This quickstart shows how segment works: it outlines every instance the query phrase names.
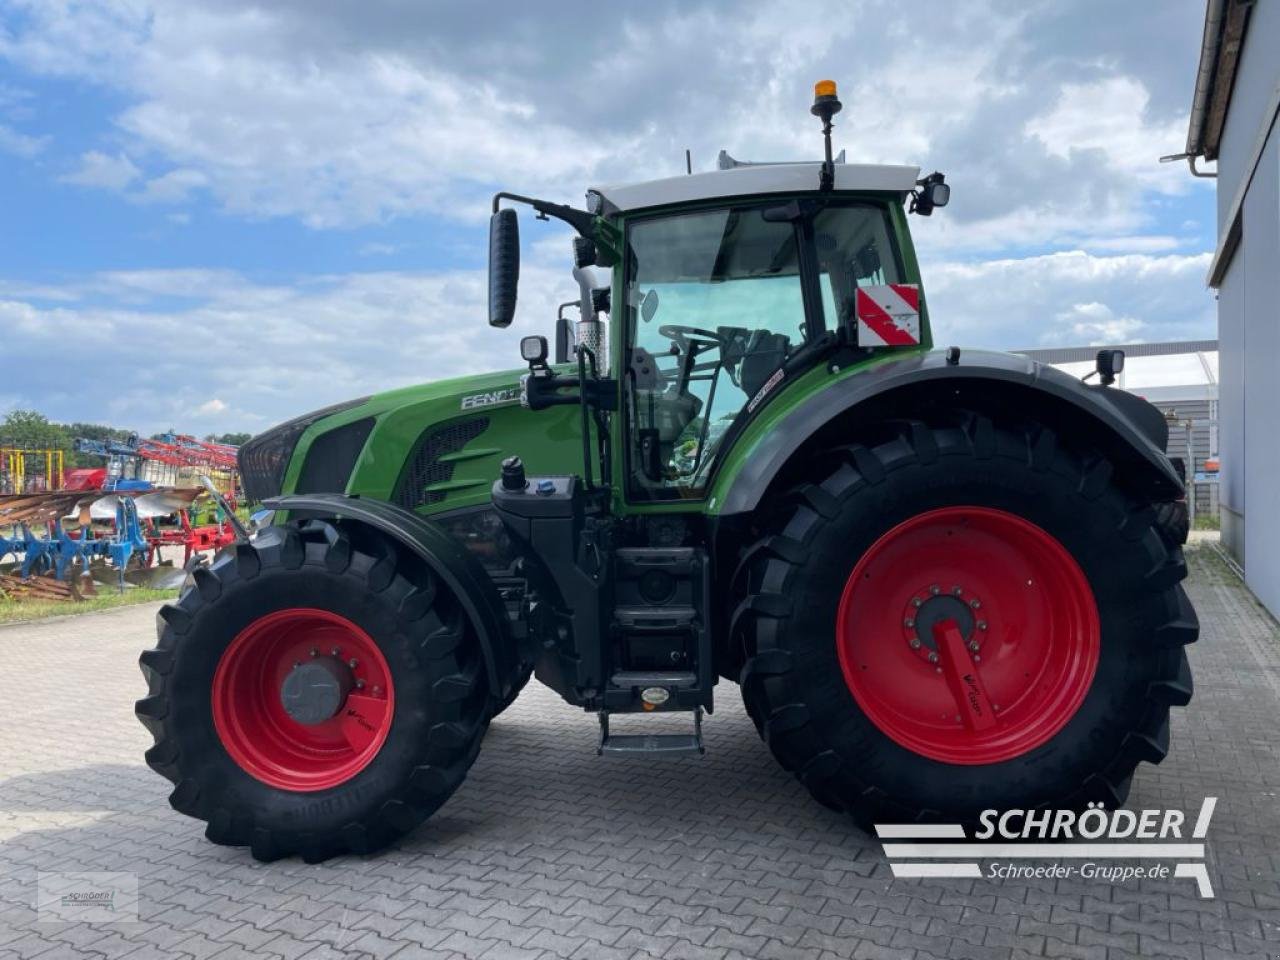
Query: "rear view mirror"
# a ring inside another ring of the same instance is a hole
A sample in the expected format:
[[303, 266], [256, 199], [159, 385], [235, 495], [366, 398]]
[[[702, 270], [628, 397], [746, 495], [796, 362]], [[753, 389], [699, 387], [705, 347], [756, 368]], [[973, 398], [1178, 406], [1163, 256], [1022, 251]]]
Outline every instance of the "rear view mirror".
[[513, 322], [516, 307], [520, 261], [520, 253], [518, 219], [514, 209], [507, 208], [496, 211], [491, 218], [489, 264], [489, 322], [491, 326], [506, 328]]
[[873, 242], [866, 244], [854, 257], [855, 279], [863, 279], [875, 276], [881, 270], [881, 261], [876, 245]]
[[659, 298], [656, 290], [650, 289], [643, 298], [640, 305], [640, 311], [642, 322], [649, 323], [657, 311], [659, 304]]

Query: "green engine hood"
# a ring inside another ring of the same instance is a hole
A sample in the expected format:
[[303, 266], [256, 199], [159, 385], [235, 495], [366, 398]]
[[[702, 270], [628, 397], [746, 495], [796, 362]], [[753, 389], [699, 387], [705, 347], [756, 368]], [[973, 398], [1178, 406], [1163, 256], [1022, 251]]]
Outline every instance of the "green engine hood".
[[[521, 456], [532, 473], [580, 472], [582, 455], [580, 413], [576, 406], [561, 406], [537, 412], [523, 408], [519, 401], [519, 380], [525, 370], [519, 369], [437, 381], [378, 394], [361, 403], [313, 423], [300, 437], [284, 477], [283, 493], [340, 492], [388, 501], [426, 514], [486, 504], [503, 457]], [[314, 489], [317, 474], [330, 473], [327, 490]], [[363, 444], [339, 442], [344, 435], [357, 438], [367, 431]], [[329, 471], [315, 469], [319, 458], [327, 458]], [[355, 458], [348, 472], [337, 460]], [[345, 487], [338, 489], [334, 474], [346, 477]]]

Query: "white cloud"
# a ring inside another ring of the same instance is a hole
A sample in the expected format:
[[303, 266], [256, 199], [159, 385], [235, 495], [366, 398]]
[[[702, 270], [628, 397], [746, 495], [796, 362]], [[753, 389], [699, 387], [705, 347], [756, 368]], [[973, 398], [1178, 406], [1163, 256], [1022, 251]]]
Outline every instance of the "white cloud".
[[148, 181], [137, 198], [143, 202], [179, 204], [187, 201], [192, 191], [206, 186], [209, 181], [208, 176], [199, 170], [183, 168], [174, 170]]
[[[259, 284], [231, 271], [166, 270], [99, 273], [68, 284], [61, 299], [41, 297], [0, 299], [0, 328], [6, 331], [7, 388], [57, 420], [103, 420], [145, 432], [171, 427], [190, 432], [256, 430], [300, 412], [355, 396], [433, 380], [519, 366], [518, 340], [531, 332], [551, 336], [555, 307], [571, 286], [562, 270], [550, 271], [531, 262], [523, 269], [517, 320], [508, 331], [491, 330], [484, 322], [486, 287], [483, 271], [464, 270], [422, 274], [374, 272], [310, 278], [290, 285]], [[67, 395], [51, 391], [45, 371], [50, 357], [64, 356], [67, 350], [90, 351], [102, 368], [131, 369], [146, 355], [149, 373], [122, 390], [118, 379], [84, 378]], [[193, 331], [214, 331], [217, 343], [236, 347], [202, 349], [196, 362], [190, 353]]]
[[141, 174], [138, 168], [129, 157], [122, 153], [118, 153], [113, 156], [94, 150], [86, 152], [81, 155], [78, 168], [62, 177], [63, 182], [89, 187], [96, 187], [114, 191], [121, 191], [134, 182]]
[[925, 267], [925, 290], [936, 343], [1005, 349], [1121, 342], [1213, 338], [1216, 334], [1216, 309], [1211, 293], [1203, 286], [1210, 255], [1161, 255], [1135, 254], [1103, 256], [1073, 251], [1040, 256], [973, 262], [944, 262]]
[[24, 134], [3, 123], [0, 123], [0, 152], [8, 153], [25, 158], [30, 158], [35, 156], [45, 149], [49, 142], [49, 137], [36, 137]]
[[[499, 4], [489, 10], [511, 39], [498, 43], [467, 11], [412, 5], [350, 5], [281, 0], [265, 6], [240, 0], [126, 0], [102, 4], [9, 0], [24, 10], [23, 26], [0, 40], [0, 54], [31, 73], [85, 79], [113, 90], [124, 102], [112, 135], [151, 169], [143, 198], [177, 201], [198, 187], [231, 212], [247, 217], [292, 217], [318, 228], [358, 225], [408, 215], [478, 218], [495, 186], [575, 201], [588, 184], [678, 173], [686, 146], [705, 169], [721, 147], [754, 160], [816, 155], [821, 141], [807, 107], [810, 84], [821, 75], [840, 78], [846, 109], [837, 120], [836, 139], [853, 160], [915, 162], [947, 170], [956, 192], [944, 226], [929, 228], [936, 250], [1006, 250], [1139, 234], [1150, 225], [1145, 193], [1209, 189], [1155, 158], [1176, 146], [1185, 133], [1186, 96], [1170, 101], [1168, 75], [1145, 52], [1185, 33], [1186, 58], [1194, 57], [1196, 18], [1182, 10], [1153, 21], [1097, 0], [1081, 0], [1067, 19], [1053, 5], [917, 4], [908, 9], [878, 0], [850, 2], [836, 19], [814, 19], [809, 4], [745, 0], [728, 15], [720, 5], [661, 1], [602, 21], [569, 8]], [[1090, 25], [1106, 15], [1105, 37]]]
[[1186, 135], [1186, 120], [1180, 117], [1152, 123], [1146, 118], [1150, 92], [1135, 79], [1127, 76], [1111, 76], [1088, 83], [1063, 85], [1053, 109], [1032, 118], [1025, 126], [1026, 132], [1040, 141], [1051, 156], [1066, 159], [1081, 153], [1093, 153], [1093, 160], [1146, 186], [1167, 193], [1185, 193], [1193, 183], [1180, 165], [1158, 164], [1162, 144], [1176, 143]]

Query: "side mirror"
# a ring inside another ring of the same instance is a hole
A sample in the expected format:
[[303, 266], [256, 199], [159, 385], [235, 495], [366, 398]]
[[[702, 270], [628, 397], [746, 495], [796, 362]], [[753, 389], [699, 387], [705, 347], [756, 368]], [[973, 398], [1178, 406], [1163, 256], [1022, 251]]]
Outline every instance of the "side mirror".
[[580, 303], [576, 301], [569, 301], [559, 305], [556, 323], [555, 350], [555, 364], [563, 364], [569, 361], [570, 353], [570, 344], [573, 339], [572, 322], [565, 314], [565, 308], [580, 308]]
[[505, 208], [495, 212], [491, 217], [489, 263], [489, 325], [496, 327], [507, 328], [513, 321], [516, 307], [520, 262], [520, 253], [518, 221], [515, 209]]
[[651, 322], [659, 306], [659, 297], [657, 291], [651, 288], [644, 296], [640, 305], [640, 313], [642, 321], [647, 324]]

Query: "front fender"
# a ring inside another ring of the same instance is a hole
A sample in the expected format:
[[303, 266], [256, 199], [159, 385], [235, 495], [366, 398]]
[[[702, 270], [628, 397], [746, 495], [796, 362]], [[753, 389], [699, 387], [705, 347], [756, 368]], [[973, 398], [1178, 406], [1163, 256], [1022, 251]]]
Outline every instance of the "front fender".
[[264, 502], [265, 507], [278, 511], [303, 511], [312, 516], [347, 519], [375, 529], [411, 550], [453, 591], [477, 632], [482, 648], [491, 694], [498, 698], [507, 696], [518, 665], [518, 656], [506, 626], [507, 618], [503, 605], [492, 582], [480, 562], [429, 519], [386, 502], [336, 494], [302, 494], [274, 498]]
[[1019, 355], [966, 349], [955, 363], [948, 362], [945, 351], [921, 353], [851, 373], [806, 396], [753, 445], [740, 470], [729, 481], [718, 510], [722, 516], [753, 512], [782, 468], [815, 433], [871, 401], [902, 399], [904, 408], [913, 397], [932, 393], [935, 398], [967, 393], [971, 396], [955, 400], [956, 406], [964, 406], [967, 399], [979, 397], [999, 409], [1049, 416], [1054, 423], [1078, 425], [1085, 431], [1088, 444], [1099, 449], [1116, 463], [1118, 471], [1136, 490], [1156, 501], [1181, 497], [1183, 485], [1164, 453], [1168, 429], [1160, 412], [1139, 397], [1115, 389], [1088, 385], [1051, 367]]

